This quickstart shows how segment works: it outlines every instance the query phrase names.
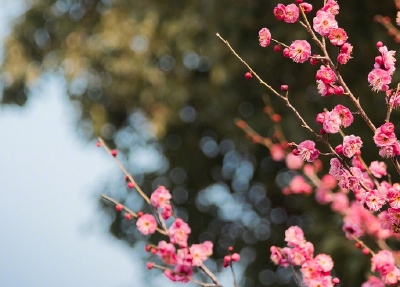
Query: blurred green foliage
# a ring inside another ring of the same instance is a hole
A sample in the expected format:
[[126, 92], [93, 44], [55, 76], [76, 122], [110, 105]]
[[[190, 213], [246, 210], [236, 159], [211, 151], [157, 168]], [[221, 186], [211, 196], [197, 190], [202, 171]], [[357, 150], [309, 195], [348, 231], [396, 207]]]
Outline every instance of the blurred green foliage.
[[[101, 135], [113, 146], [116, 132], [129, 126], [128, 119], [136, 108], [140, 108], [153, 125], [155, 134], [169, 162], [170, 169], [161, 173], [146, 175], [141, 182], [149, 194], [153, 184], [171, 176], [171, 169], [179, 167], [188, 175], [184, 182], [175, 183], [167, 180], [170, 189], [182, 188], [188, 192], [188, 198], [177, 205], [186, 210], [192, 230], [192, 242], [209, 237], [214, 239], [216, 258], [226, 255], [226, 239], [224, 235], [235, 223], [218, 218], [218, 207], [209, 208], [202, 214], [196, 208], [196, 193], [217, 181], [232, 186], [234, 178], [220, 175], [227, 153], [207, 154], [202, 151], [200, 142], [206, 138], [219, 144], [223, 142], [234, 145], [241, 157], [253, 163], [255, 171], [250, 183], [260, 183], [266, 186], [267, 196], [260, 208], [247, 192], [235, 192], [235, 196], [261, 217], [272, 221], [270, 236], [264, 239], [244, 240], [240, 233], [247, 232], [245, 228], [228, 240], [238, 250], [249, 244], [256, 256], [254, 261], [250, 260], [241, 286], [263, 286], [267, 282], [260, 271], [267, 269], [277, 270], [269, 260], [269, 246], [274, 245], [283, 246], [284, 231], [289, 224], [302, 223], [308, 240], [315, 244], [316, 253], [324, 252], [332, 255], [335, 263], [335, 272], [345, 286], [360, 286], [369, 268], [368, 258], [362, 255], [342, 234], [340, 217], [332, 214], [329, 208], [318, 206], [312, 197], [291, 196], [284, 198], [275, 179], [278, 172], [284, 170], [285, 164], [271, 161], [268, 150], [260, 145], [253, 145], [234, 124], [233, 119], [239, 115], [261, 134], [272, 136], [271, 123], [262, 112], [263, 104], [261, 95], [269, 92], [255, 80], [245, 80], [246, 69], [214, 34], [218, 31], [254, 69], [267, 82], [277, 89], [283, 84], [289, 85], [291, 101], [313, 128], [320, 128], [315, 122], [315, 115], [326, 107], [331, 110], [338, 102], [353, 109], [351, 102], [344, 97], [321, 98], [316, 92], [315, 73], [318, 68], [307, 63], [297, 64], [274, 52], [272, 46], [263, 48], [258, 45], [258, 30], [265, 26], [271, 30], [273, 38], [288, 44], [297, 39], [311, 39], [299, 24], [288, 24], [275, 20], [272, 10], [280, 1], [272, 0], [131, 1], [125, 0], [32, 0], [26, 13], [13, 21], [13, 32], [5, 43], [6, 56], [2, 66], [4, 91], [1, 102], [23, 106], [30, 96], [29, 89], [35, 86], [41, 74], [49, 72], [63, 74], [68, 84], [68, 97], [81, 116], [76, 128], [88, 140]], [[340, 72], [376, 126], [383, 122], [386, 108], [383, 95], [372, 93], [368, 87], [367, 75], [372, 68], [377, 53], [375, 44], [379, 39], [393, 51], [399, 46], [387, 35], [384, 28], [372, 20], [376, 13], [393, 17], [396, 13], [393, 1], [340, 1], [339, 25], [345, 29], [354, 48], [353, 58]], [[283, 119], [282, 124], [288, 141], [301, 141], [311, 136], [299, 128], [299, 122], [277, 98], [271, 98], [273, 106]], [[360, 117], [348, 130], [364, 138], [365, 157], [367, 161], [374, 160], [378, 150], [369, 140], [372, 134]], [[289, 218], [280, 223], [271, 219], [270, 210], [281, 206]], [[116, 218], [110, 231], [128, 242], [136, 240], [120, 234], [120, 220]], [[322, 1], [309, 1], [314, 7], [312, 14], [322, 6]], [[395, 111], [392, 122], [397, 123], [399, 117]], [[136, 146], [128, 146], [124, 148], [127, 154]], [[319, 52], [312, 42], [313, 54]], [[334, 55], [338, 52], [333, 48], [329, 51]], [[394, 83], [400, 79], [395, 73]]]

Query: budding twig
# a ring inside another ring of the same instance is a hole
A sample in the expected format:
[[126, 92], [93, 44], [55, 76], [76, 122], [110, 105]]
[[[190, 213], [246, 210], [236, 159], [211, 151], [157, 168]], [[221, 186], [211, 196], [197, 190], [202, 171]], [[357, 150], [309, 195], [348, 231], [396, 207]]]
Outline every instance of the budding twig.
[[234, 271], [232, 262], [230, 262], [230, 267], [231, 269], [234, 282], [234, 286], [237, 287], [238, 287], [236, 280], [235, 272]]
[[[138, 218], [138, 215], [134, 212], [124, 205], [120, 203], [116, 200], [106, 195], [102, 194], [101, 196], [102, 198], [115, 204], [116, 205], [121, 205], [123, 210], [124, 210], [128, 213], [132, 215], [133, 217]], [[157, 227], [156, 230], [160, 233], [164, 235], [168, 235], [168, 232]]]
[[375, 252], [370, 249], [365, 243], [353, 235], [351, 233], [351, 237], [359, 243], [360, 245], [368, 250], [370, 254], [374, 256], [375, 254]]

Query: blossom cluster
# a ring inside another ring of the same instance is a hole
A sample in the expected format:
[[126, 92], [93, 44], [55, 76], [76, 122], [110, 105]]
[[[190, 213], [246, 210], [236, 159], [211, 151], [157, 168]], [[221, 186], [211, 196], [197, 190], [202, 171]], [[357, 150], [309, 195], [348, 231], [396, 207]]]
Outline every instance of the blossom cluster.
[[[333, 287], [334, 283], [330, 273], [334, 264], [330, 256], [324, 254], [320, 254], [314, 257], [314, 247], [312, 243], [305, 240], [303, 230], [297, 226], [292, 226], [287, 229], [285, 233], [285, 240], [287, 243], [288, 247], [280, 248], [273, 246], [270, 248], [271, 254], [271, 259], [276, 265], [280, 265], [286, 267], [290, 265], [295, 266], [300, 266], [300, 270], [302, 274], [303, 280], [306, 286], [320, 286]], [[334, 281], [338, 282], [337, 277]]]

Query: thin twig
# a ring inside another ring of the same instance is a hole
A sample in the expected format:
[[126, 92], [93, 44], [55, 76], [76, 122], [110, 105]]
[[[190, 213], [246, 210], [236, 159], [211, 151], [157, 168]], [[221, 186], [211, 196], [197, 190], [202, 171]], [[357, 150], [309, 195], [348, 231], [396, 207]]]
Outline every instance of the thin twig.
[[301, 281], [297, 274], [293, 265], [291, 263], [290, 267], [291, 265], [292, 272], [294, 276], [299, 287], [302, 287]]
[[102, 144], [102, 145], [110, 155], [112, 155], [119, 166], [120, 168], [134, 185], [137, 190], [140, 194], [147, 202], [149, 204], [150, 204], [150, 200], [147, 196], [136, 183], [132, 176], [131, 176], [125, 168], [121, 163], [117, 157], [118, 156], [113, 156], [111, 151], [109, 147], [105, 144], [104, 140], [100, 137], [98, 137], [98, 139]]
[[[123, 209], [124, 210], [128, 213], [132, 215], [133, 217], [138, 218], [138, 215], [127, 207], [116, 200], [106, 195], [102, 194], [101, 196], [102, 198], [115, 204], [116, 205], [121, 205]], [[157, 227], [156, 230], [160, 233], [164, 235], [168, 235], [168, 232], [165, 231]]]
[[203, 264], [198, 268], [201, 270], [214, 282], [216, 286], [222, 286], [218, 281], [218, 280], [214, 274]]
[[236, 280], [235, 272], [234, 271], [232, 262], [230, 262], [230, 267], [231, 269], [234, 282], [234, 286], [237, 287], [238, 287]]
[[355, 240], [363, 247], [367, 249], [371, 254], [372, 255], [374, 256], [375, 254], [375, 252], [370, 249], [365, 243], [353, 235], [351, 233], [351, 237]]

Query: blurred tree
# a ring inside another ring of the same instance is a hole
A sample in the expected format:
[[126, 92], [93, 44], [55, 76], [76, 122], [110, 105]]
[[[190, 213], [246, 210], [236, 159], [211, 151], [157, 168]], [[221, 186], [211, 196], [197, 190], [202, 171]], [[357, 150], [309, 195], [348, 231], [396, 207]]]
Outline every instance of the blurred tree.
[[[178, 212], [193, 226], [192, 241], [213, 239], [217, 256], [225, 255], [228, 245], [234, 245], [238, 250], [248, 245], [241, 253], [249, 265], [241, 286], [282, 285], [287, 283], [282, 276], [272, 280], [268, 269], [276, 270], [269, 260], [269, 246], [282, 243], [286, 225], [297, 224], [305, 228], [307, 239], [315, 243], [316, 251], [333, 254], [335, 270], [345, 286], [359, 286], [369, 265], [344, 237], [340, 229], [340, 219], [325, 208], [317, 206], [314, 199], [291, 196], [284, 198], [278, 187], [288, 182], [284, 163], [273, 162], [267, 149], [247, 141], [241, 131], [234, 126], [233, 119], [238, 115], [247, 120], [254, 129], [265, 135], [272, 135], [271, 124], [262, 112], [263, 104], [261, 96], [266, 90], [254, 80], [246, 80], [244, 67], [215, 35], [218, 31], [266, 81], [275, 87], [288, 83], [293, 104], [316, 129], [315, 115], [325, 107], [331, 108], [338, 103], [329, 98], [321, 98], [316, 91], [314, 66], [296, 64], [273, 51], [272, 47], [262, 48], [258, 45], [257, 32], [262, 27], [270, 27], [274, 38], [289, 44], [296, 39], [310, 39], [300, 25], [280, 23], [274, 17], [272, 11], [279, 1], [243, 0], [162, 1], [96, 0], [26, 0], [26, 13], [13, 22], [13, 31], [5, 45], [6, 56], [2, 66], [3, 95], [1, 103], [23, 105], [29, 100], [29, 92], [43, 73], [56, 73], [64, 76], [68, 86], [68, 97], [81, 116], [77, 124], [78, 131], [88, 140], [99, 135], [131, 156], [138, 147], [133, 139], [135, 135], [143, 137], [144, 131], [137, 133], [146, 116], [156, 137], [145, 136], [142, 146], [152, 146], [168, 159], [168, 165], [144, 176], [139, 173], [134, 174], [149, 194], [154, 187], [162, 183], [173, 191]], [[342, 74], [355, 95], [361, 96], [361, 103], [374, 122], [382, 122], [384, 116], [374, 112], [385, 109], [384, 99], [368, 91], [367, 74], [372, 68], [376, 54], [375, 43], [379, 39], [393, 49], [397, 46], [381, 26], [372, 22], [374, 14], [395, 16], [393, 1], [357, 1], [340, 1], [341, 11], [337, 18], [340, 26], [346, 29], [350, 42], [354, 45], [353, 58], [343, 69]], [[299, 123], [278, 99], [272, 98], [273, 105], [283, 118], [283, 127], [289, 141], [299, 141], [310, 136], [299, 128]], [[116, 219], [111, 228], [112, 233], [129, 242], [142, 237], [136, 234], [130, 237], [127, 224]], [[211, 200], [212, 194], [220, 194], [224, 200], [242, 211], [230, 219], [218, 205], [222, 203]], [[369, 139], [372, 135], [360, 118], [349, 130]], [[317, 11], [322, 5], [322, 1], [310, 1]], [[135, 158], [129, 158], [131, 171], [135, 173]], [[343, 97], [341, 103], [351, 108], [351, 103]], [[197, 193], [217, 182], [220, 184]], [[317, 53], [317, 47], [313, 45], [313, 53]], [[195, 207], [205, 212], [200, 215]], [[393, 81], [400, 80], [396, 74]], [[375, 149], [367, 143], [366, 148]]]

